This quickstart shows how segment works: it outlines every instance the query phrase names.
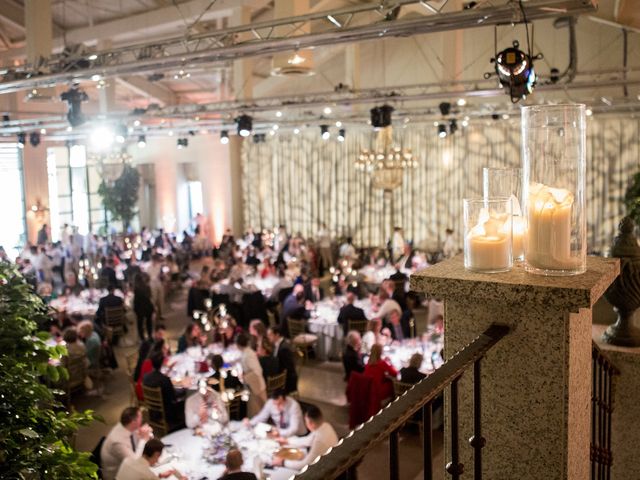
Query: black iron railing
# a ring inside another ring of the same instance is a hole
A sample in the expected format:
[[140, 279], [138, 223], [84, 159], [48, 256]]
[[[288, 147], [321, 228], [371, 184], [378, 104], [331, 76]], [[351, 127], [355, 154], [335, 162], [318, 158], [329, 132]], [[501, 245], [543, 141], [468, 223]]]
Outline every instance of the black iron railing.
[[611, 467], [613, 460], [611, 448], [611, 419], [613, 408], [614, 377], [620, 372], [603, 353], [596, 344], [592, 342], [592, 410], [590, 455], [591, 461], [591, 480], [609, 480], [611, 476]]
[[451, 459], [446, 468], [453, 480], [459, 479], [464, 467], [459, 461], [460, 451], [458, 428], [458, 381], [467, 370], [473, 367], [474, 396], [474, 433], [470, 442], [474, 450], [474, 478], [478, 480], [482, 478], [482, 449], [485, 444], [481, 428], [480, 367], [482, 359], [488, 350], [509, 332], [508, 326], [494, 324], [463, 349], [458, 352], [431, 375], [415, 385], [345, 437], [340, 442], [294, 478], [298, 480], [331, 480], [339, 477], [350, 479], [356, 479], [356, 466], [367, 453], [386, 439], [389, 438], [389, 479], [394, 480], [399, 479], [399, 465], [398, 434], [402, 426], [419, 411], [422, 411], [423, 433], [423, 464], [425, 480], [433, 478], [432, 447], [432, 402], [450, 385], [450, 442]]

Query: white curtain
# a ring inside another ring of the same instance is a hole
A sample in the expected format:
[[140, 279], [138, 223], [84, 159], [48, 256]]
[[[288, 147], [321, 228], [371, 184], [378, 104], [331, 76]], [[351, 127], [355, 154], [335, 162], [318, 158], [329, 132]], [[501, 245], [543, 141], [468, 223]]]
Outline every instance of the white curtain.
[[[353, 236], [355, 244], [364, 246], [383, 245], [388, 240], [392, 221], [404, 229], [405, 237], [423, 248], [437, 249], [441, 244], [446, 228], [453, 228], [461, 246], [462, 214], [462, 198], [482, 196], [481, 171], [484, 166], [500, 167], [520, 165], [520, 127], [518, 122], [494, 121], [479, 121], [441, 140], [437, 135], [437, 129], [431, 124], [396, 128], [394, 132], [396, 143], [412, 148], [419, 167], [405, 171], [403, 185], [387, 196], [380, 190], [372, 189], [369, 174], [356, 171], [354, 161], [361, 148], [371, 146], [373, 135], [364, 130], [347, 130], [346, 142], [340, 143], [334, 139], [321, 140], [319, 128], [309, 127], [299, 135], [284, 134], [268, 137], [266, 143], [256, 144], [246, 140], [243, 149], [243, 188], [246, 225], [255, 228], [269, 228], [285, 223], [290, 232], [301, 232], [305, 237], [314, 235], [323, 221], [338, 235]], [[610, 245], [620, 219], [624, 214], [623, 196], [629, 179], [640, 167], [640, 120], [629, 118], [598, 117], [588, 119], [587, 148], [587, 218], [589, 251], [602, 251]]]

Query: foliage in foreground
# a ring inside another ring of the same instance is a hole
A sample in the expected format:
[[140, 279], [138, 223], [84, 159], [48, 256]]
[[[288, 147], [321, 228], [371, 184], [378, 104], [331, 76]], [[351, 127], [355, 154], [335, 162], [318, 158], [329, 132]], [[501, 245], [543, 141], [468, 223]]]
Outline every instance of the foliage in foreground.
[[92, 410], [81, 413], [68, 413], [56, 399], [53, 390], [47, 386], [65, 380], [68, 374], [65, 368], [51, 364], [49, 360], [57, 360], [67, 352], [64, 346], [48, 346], [45, 342], [49, 335], [42, 331], [47, 319], [47, 310], [43, 302], [12, 265], [0, 261], [0, 470], [2, 479], [72, 479], [97, 478], [96, 472], [97, 468], [89, 459], [90, 454], [77, 452], [70, 444], [70, 440], [81, 425], [86, 425], [94, 419]]

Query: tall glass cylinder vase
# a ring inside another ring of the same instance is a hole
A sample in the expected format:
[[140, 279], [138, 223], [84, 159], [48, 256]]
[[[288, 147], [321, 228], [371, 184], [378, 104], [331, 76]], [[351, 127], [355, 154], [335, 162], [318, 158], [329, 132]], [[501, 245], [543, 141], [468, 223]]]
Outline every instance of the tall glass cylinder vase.
[[523, 195], [525, 202], [525, 215], [527, 226], [525, 238], [525, 270], [533, 274], [561, 276], [581, 274], [586, 271], [585, 177], [586, 171], [585, 147], [586, 125], [584, 105], [523, 106], [522, 113]]

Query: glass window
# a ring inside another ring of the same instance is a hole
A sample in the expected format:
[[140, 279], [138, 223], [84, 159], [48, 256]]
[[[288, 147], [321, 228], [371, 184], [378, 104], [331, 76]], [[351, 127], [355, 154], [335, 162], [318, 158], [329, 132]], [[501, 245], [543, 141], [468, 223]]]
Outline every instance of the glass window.
[[17, 256], [26, 240], [25, 206], [24, 202], [23, 179], [21, 155], [16, 143], [0, 143], [0, 187], [5, 205], [15, 205], [15, 208], [4, 208], [2, 215], [2, 227], [0, 231], [0, 243], [11, 257]]

